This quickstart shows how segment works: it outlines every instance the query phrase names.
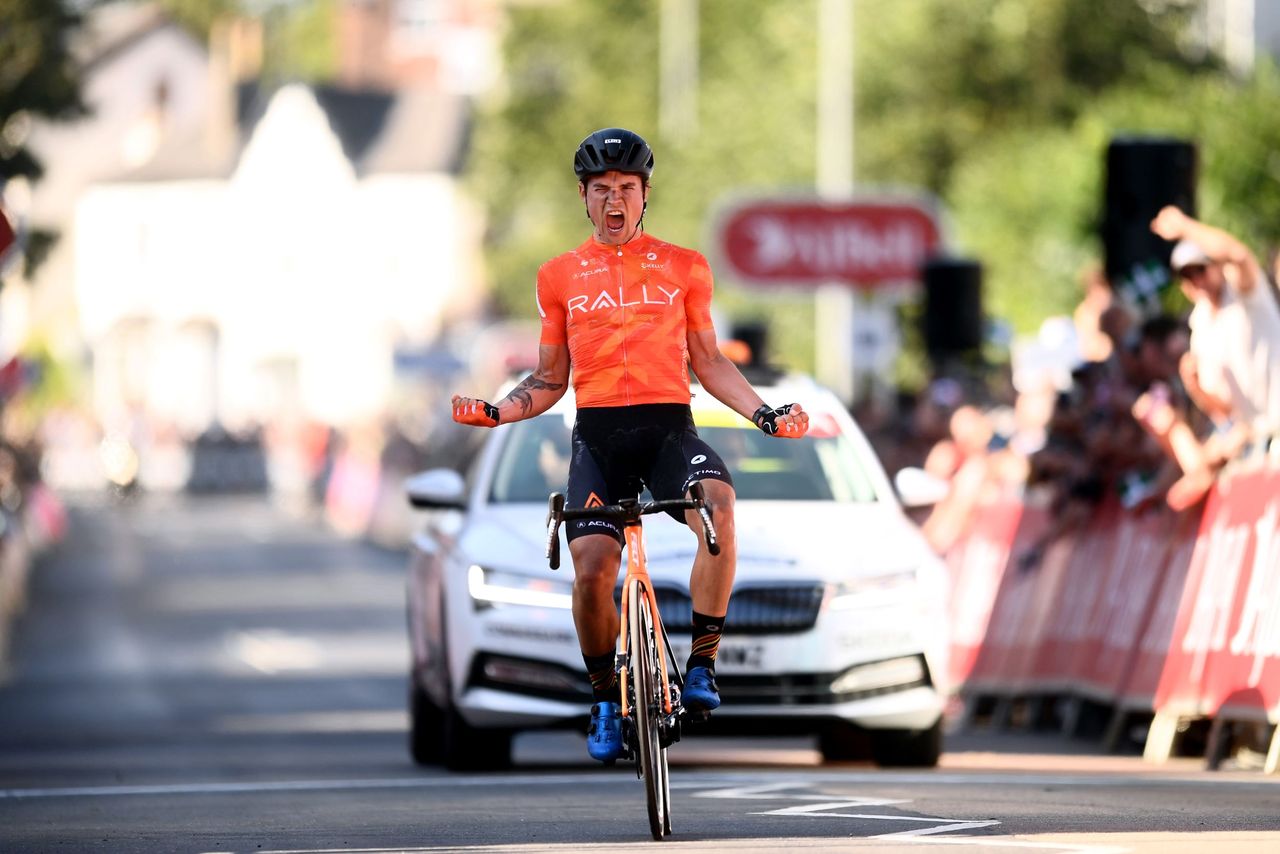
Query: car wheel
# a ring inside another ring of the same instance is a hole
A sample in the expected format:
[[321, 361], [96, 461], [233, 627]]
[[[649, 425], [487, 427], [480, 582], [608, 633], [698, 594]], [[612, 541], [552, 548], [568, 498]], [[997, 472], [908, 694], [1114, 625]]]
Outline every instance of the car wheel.
[[871, 733], [872, 756], [877, 764], [882, 767], [933, 767], [937, 765], [942, 751], [942, 722], [940, 718], [932, 727], [922, 730], [878, 730]]
[[411, 676], [409, 689], [410, 723], [409, 739], [411, 755], [415, 762], [421, 765], [438, 765], [444, 761], [444, 716], [442, 711], [436, 706]]
[[865, 759], [868, 754], [867, 736], [862, 731], [852, 725], [842, 721], [834, 721], [825, 726], [819, 733], [819, 749], [822, 754], [824, 761], [833, 762]]
[[444, 711], [443, 744], [443, 762], [448, 769], [457, 771], [492, 770], [502, 769], [510, 766], [513, 733], [507, 730], [475, 728], [466, 723], [453, 707]]

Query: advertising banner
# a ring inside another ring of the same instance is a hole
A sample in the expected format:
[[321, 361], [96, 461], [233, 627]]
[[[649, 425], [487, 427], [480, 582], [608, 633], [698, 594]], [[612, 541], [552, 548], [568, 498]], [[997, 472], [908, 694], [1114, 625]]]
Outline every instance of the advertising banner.
[[1149, 605], [1137, 643], [1124, 672], [1120, 674], [1114, 686], [1119, 707], [1126, 710], [1149, 711], [1154, 709], [1156, 691], [1173, 638], [1174, 628], [1195, 549], [1201, 516], [1199, 512], [1189, 512], [1181, 515], [1170, 539], [1169, 553]]
[[1236, 717], [1269, 717], [1274, 721], [1280, 711], [1280, 470], [1261, 470], [1231, 475], [1220, 482], [1208, 499], [1175, 624], [1172, 643], [1162, 671], [1156, 694], [1156, 710], [1170, 714]]
[[965, 538], [948, 552], [947, 561], [951, 579], [950, 621], [951, 627], [950, 666], [950, 686], [962, 686], [968, 678], [987, 634], [994, 604], [1011, 555], [1015, 537], [1023, 518], [1023, 505], [1017, 501], [1006, 499], [992, 504], [985, 504], [975, 510], [969, 531]]
[[1119, 512], [1110, 520], [1115, 532], [1114, 544], [1100, 585], [1082, 625], [1082, 632], [1073, 651], [1069, 677], [1080, 693], [1103, 702], [1114, 700], [1120, 682], [1127, 671], [1164, 574], [1171, 546], [1170, 531], [1176, 529], [1176, 516], [1166, 508], [1158, 508], [1139, 514]]
[[715, 246], [717, 266], [744, 283], [757, 286], [812, 288], [830, 282], [842, 282], [856, 288], [875, 289], [918, 281], [923, 263], [936, 253], [941, 243], [940, 230], [932, 205], [916, 199], [854, 199], [843, 203], [815, 198], [778, 198], [745, 199], [724, 207], [716, 219]]

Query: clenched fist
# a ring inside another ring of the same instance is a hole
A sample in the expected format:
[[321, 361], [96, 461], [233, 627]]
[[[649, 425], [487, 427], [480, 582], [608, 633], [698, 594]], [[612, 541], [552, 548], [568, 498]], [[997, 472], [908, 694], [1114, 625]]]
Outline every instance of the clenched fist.
[[782, 438], [801, 438], [806, 434], [809, 423], [809, 416], [798, 403], [794, 403], [771, 409], [767, 404], [761, 406], [753, 415], [753, 422], [766, 434]]
[[452, 416], [454, 421], [459, 423], [473, 426], [492, 427], [497, 426], [499, 419], [499, 411], [497, 407], [483, 400], [455, 395], [452, 398]]

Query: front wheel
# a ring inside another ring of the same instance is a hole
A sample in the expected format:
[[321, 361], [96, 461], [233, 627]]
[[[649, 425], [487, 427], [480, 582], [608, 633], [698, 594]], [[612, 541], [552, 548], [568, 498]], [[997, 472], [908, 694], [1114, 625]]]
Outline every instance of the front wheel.
[[427, 695], [411, 675], [410, 680], [410, 720], [409, 741], [411, 755], [416, 763], [422, 765], [431, 765], [442, 764], [444, 757], [444, 717], [443, 713]]
[[508, 730], [471, 727], [452, 706], [440, 708], [411, 676], [409, 704], [410, 718], [409, 742], [410, 752], [415, 762], [420, 765], [443, 765], [451, 771], [499, 770], [510, 766], [513, 733]]
[[631, 712], [635, 719], [641, 775], [644, 781], [651, 834], [655, 840], [662, 840], [671, 830], [669, 810], [670, 798], [666, 749], [661, 745], [660, 724], [663, 714], [663, 695], [654, 618], [644, 584], [636, 580], [630, 590], [628, 614], [630, 655], [634, 681], [634, 703]]
[[943, 720], [939, 719], [933, 726], [923, 730], [890, 730], [872, 731], [871, 736], [872, 756], [880, 767], [933, 767], [937, 765], [942, 751]]

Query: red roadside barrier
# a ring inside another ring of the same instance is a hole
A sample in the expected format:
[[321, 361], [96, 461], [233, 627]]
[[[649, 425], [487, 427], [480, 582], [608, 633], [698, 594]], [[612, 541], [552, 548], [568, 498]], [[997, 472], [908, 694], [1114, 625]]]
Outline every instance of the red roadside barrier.
[[1179, 518], [1170, 543], [1170, 550], [1158, 582], [1146, 607], [1136, 645], [1130, 652], [1126, 666], [1119, 672], [1112, 687], [1118, 711], [1150, 711], [1154, 709], [1156, 693], [1164, 663], [1173, 640], [1175, 624], [1199, 529], [1200, 513], [1190, 511]]
[[1169, 721], [1191, 716], [1280, 722], [1280, 465], [1225, 475], [1200, 510], [1175, 515], [1162, 507], [1135, 514], [1110, 501], [1104, 502], [1084, 527], [1058, 537], [1034, 567], [1020, 570], [1017, 559], [1041, 538], [1051, 521], [1047, 510], [1006, 500], [978, 507], [967, 535], [947, 554], [953, 582], [952, 685], [970, 698], [987, 696], [999, 699], [1063, 696], [1112, 705], [1116, 712], [1153, 712], [1171, 732]]
[[949, 685], [958, 686], [967, 681], [986, 637], [996, 595], [1009, 560], [1015, 534], [1022, 522], [1024, 509], [1020, 502], [1007, 499], [984, 507], [974, 520], [965, 538], [946, 554], [951, 581], [950, 626]]
[[1207, 502], [1172, 636], [1175, 640], [1165, 658], [1155, 698], [1156, 711], [1165, 714], [1240, 717], [1280, 721], [1280, 471], [1270, 469], [1234, 475], [1221, 483]]

